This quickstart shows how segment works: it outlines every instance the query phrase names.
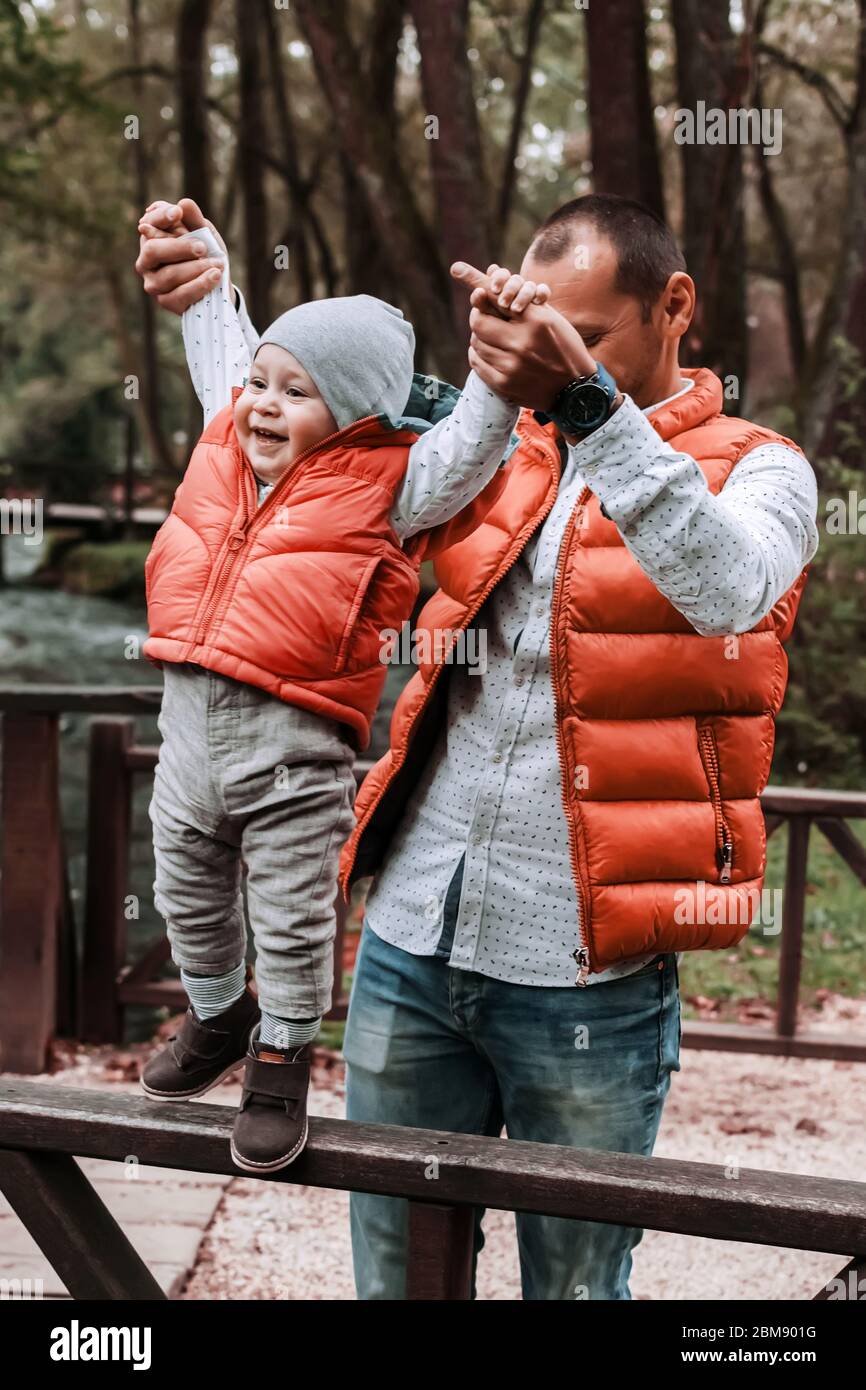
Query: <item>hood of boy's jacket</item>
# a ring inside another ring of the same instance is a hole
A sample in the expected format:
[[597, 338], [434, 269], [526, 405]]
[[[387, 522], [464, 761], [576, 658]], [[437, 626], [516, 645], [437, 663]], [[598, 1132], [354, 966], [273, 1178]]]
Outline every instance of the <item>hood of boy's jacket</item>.
[[[403, 416], [392, 422], [396, 427], [408, 428], [422, 434], [451, 413], [460, 397], [460, 390], [451, 384], [434, 376], [415, 372]], [[508, 444], [503, 452], [503, 462], [507, 461], [519, 442], [518, 434], [513, 430]]]
[[392, 422], [396, 427], [412, 429], [419, 433], [423, 433], [452, 412], [460, 396], [459, 389], [437, 377], [416, 372], [413, 377], [409, 395], [402, 416]]

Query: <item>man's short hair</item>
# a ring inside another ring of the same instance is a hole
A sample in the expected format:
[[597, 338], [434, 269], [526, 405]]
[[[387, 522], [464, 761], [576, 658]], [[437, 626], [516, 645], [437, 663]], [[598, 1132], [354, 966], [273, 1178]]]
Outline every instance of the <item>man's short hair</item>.
[[543, 264], [553, 264], [575, 248], [578, 226], [587, 224], [611, 243], [618, 259], [615, 286], [618, 292], [639, 299], [645, 321], [673, 272], [686, 271], [686, 262], [671, 231], [660, 217], [640, 202], [616, 195], [592, 194], [572, 200], [553, 212], [538, 229], [530, 246], [531, 256]]

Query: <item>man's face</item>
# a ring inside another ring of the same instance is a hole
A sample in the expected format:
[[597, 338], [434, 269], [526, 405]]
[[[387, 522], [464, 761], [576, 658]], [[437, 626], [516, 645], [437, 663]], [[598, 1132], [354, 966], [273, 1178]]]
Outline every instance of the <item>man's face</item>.
[[526, 278], [547, 283], [551, 289], [551, 303], [579, 332], [592, 356], [604, 364], [622, 391], [630, 395], [640, 407], [653, 404], [653, 378], [658, 369], [663, 345], [655, 314], [645, 323], [640, 302], [619, 292], [615, 287], [617, 265], [615, 252], [609, 241], [588, 225], [575, 227], [574, 248], [555, 263], [535, 261], [530, 248], [519, 272]]
[[336, 431], [337, 424], [311, 377], [292, 354], [274, 344], [265, 344], [259, 350], [251, 367], [247, 385], [235, 402], [234, 417], [239, 441], [256, 474], [266, 482], [275, 482], [304, 451]]

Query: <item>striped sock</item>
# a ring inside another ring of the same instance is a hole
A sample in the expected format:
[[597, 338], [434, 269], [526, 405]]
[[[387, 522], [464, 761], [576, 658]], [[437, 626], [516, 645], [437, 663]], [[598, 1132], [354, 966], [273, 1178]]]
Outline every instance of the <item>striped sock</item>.
[[180, 974], [182, 983], [197, 1017], [202, 1021], [223, 1012], [241, 997], [244, 992], [246, 977], [246, 964], [243, 959], [237, 966], [227, 973], [215, 976], [205, 976], [188, 973], [181, 968]]
[[321, 1017], [310, 1020], [292, 1020], [273, 1015], [263, 1010], [261, 1014], [261, 1025], [258, 1040], [259, 1047], [287, 1050], [312, 1041], [318, 1033], [322, 1021]]

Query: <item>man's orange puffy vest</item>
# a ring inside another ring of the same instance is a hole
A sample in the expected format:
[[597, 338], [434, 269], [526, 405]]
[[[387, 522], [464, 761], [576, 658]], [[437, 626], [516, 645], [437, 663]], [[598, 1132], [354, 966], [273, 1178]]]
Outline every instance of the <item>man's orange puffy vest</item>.
[[402, 549], [388, 517], [405, 472], [415, 431], [386, 427], [381, 416], [355, 422], [307, 452], [258, 507], [254, 475], [237, 439], [230, 406], [213, 418], [195, 449], [169, 515], [156, 536], [145, 565], [149, 633], [143, 653], [155, 662], [191, 662], [263, 689], [283, 700], [346, 723], [360, 749], [365, 749], [387, 670], [382, 658], [382, 629], [397, 628], [408, 618], [419, 589], [417, 545]]
[[[759, 795], [769, 776], [775, 721], [787, 682], [787, 659], [782, 645], [791, 631], [806, 571], [752, 631], [736, 636], [701, 636], [645, 575], [587, 487], [566, 528], [559, 555], [551, 615], [552, 733], [559, 747], [562, 792], [579, 913], [574, 940], [579, 977], [646, 952], [729, 948], [745, 935], [758, 903], [765, 865], [766, 837]], [[523, 411], [518, 426], [521, 442], [505, 469], [509, 482], [477, 530], [436, 558], [439, 588], [418, 617], [419, 651], [440, 653], [435, 634], [451, 629], [454, 644], [552, 508], [561, 470], [556, 430]], [[345, 895], [355, 878], [375, 873], [446, 714], [447, 659], [420, 668], [401, 693], [391, 720], [391, 749], [368, 774], [357, 796], [355, 830], [343, 850], [340, 879]], [[710, 371], [696, 370], [692, 389], [648, 417], [662, 439], [696, 459], [713, 494], [718, 493], [740, 458], [761, 442], [792, 442], [771, 431], [722, 414], [722, 382]]]

